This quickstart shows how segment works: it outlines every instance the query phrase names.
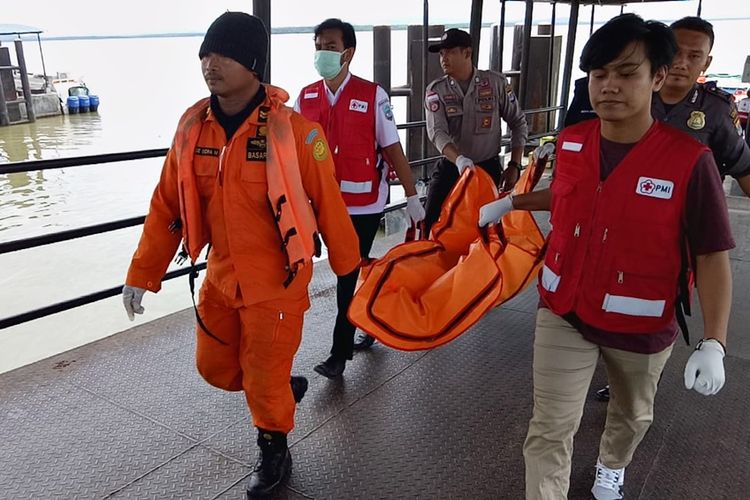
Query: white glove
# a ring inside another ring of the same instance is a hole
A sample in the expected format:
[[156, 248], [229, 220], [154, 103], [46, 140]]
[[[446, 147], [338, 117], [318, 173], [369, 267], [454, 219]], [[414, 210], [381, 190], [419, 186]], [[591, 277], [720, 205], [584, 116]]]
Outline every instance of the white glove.
[[407, 204], [406, 209], [407, 213], [415, 224], [421, 221], [425, 218], [425, 211], [417, 194], [411, 196], [407, 197]]
[[460, 154], [456, 159], [455, 163], [457, 167], [459, 175], [461, 175], [465, 169], [474, 167], [474, 162], [470, 159]]
[[130, 321], [134, 321], [134, 314], [143, 314], [144, 309], [141, 303], [144, 294], [146, 290], [142, 288], [125, 285], [122, 291], [124, 307]]
[[481, 227], [485, 226], [491, 223], [497, 223], [505, 215], [513, 209], [512, 195], [508, 195], [490, 203], [484, 205], [480, 208], [478, 225]]
[[537, 147], [534, 151], [534, 157], [538, 159], [541, 158], [546, 158], [555, 152], [555, 143], [551, 142], [548, 142], [541, 146]]
[[692, 353], [685, 367], [684, 376], [684, 381], [686, 389], [694, 389], [699, 393], [703, 395], [713, 395], [719, 392], [725, 382], [725, 375], [723, 363], [723, 359], [725, 355], [724, 350], [720, 342], [714, 339], [709, 339], [701, 342], [697, 349]]

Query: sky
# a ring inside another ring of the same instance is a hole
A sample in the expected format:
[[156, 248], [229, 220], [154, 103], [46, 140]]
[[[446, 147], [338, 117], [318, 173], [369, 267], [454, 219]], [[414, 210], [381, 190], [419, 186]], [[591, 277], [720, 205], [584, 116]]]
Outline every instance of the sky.
[[[213, 19], [226, 10], [252, 11], [252, 0], [77, 0], [71, 3], [57, 0], [5, 1], [2, 9], [3, 23], [14, 23], [34, 26], [44, 30], [44, 36], [116, 35], [156, 33], [204, 32]], [[323, 0], [273, 0], [272, 5], [272, 26], [313, 26], [326, 17], [338, 17], [355, 24], [375, 25], [382, 24], [422, 24], [423, 0]], [[646, 18], [669, 20], [697, 13], [698, 0], [683, 0], [649, 4], [629, 3], [625, 11], [636, 12]], [[441, 23], [469, 23], [471, 0], [429, 0], [430, 22]], [[703, 17], [708, 19], [746, 17], [750, 24], [750, 0], [703, 0]], [[499, 20], [499, 0], [484, 0], [483, 22]], [[508, 1], [507, 17], [509, 21], [523, 22], [524, 2]], [[547, 3], [537, 3], [535, 7], [535, 21], [549, 19], [551, 8]], [[596, 12], [603, 21], [619, 13], [619, 7], [597, 7]], [[581, 7], [581, 21], [589, 22], [591, 7]], [[561, 4], [558, 8], [558, 17], [567, 17], [568, 6]], [[372, 4], [378, 5], [379, 9], [373, 12]]]

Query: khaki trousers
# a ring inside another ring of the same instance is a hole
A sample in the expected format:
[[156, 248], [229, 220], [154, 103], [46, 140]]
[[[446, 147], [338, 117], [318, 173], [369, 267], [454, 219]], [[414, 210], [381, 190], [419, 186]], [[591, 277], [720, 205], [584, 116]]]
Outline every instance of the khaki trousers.
[[554, 500], [567, 498], [569, 485], [574, 436], [578, 429], [590, 384], [599, 356], [605, 361], [610, 387], [611, 398], [608, 405], [605, 429], [600, 442], [599, 458], [604, 465], [614, 469], [626, 467], [630, 462], [634, 452], [653, 420], [653, 404], [659, 378], [672, 350], [671, 346], [660, 353], [642, 354], [598, 346], [584, 339], [582, 335], [565, 320], [545, 308], [540, 308], [537, 315], [534, 345], [533, 376], [534, 388], [534, 408], [524, 447], [527, 499]]

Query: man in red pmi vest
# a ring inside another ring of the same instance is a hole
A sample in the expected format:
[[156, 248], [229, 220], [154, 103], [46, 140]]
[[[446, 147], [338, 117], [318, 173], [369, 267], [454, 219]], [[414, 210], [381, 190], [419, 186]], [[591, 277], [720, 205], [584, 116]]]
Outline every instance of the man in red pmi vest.
[[591, 37], [582, 52], [580, 66], [589, 76], [590, 100], [598, 117], [563, 129], [558, 140], [555, 177], [549, 190], [499, 199], [481, 208], [479, 225], [497, 222], [509, 209], [550, 210], [552, 228], [539, 281], [540, 302], [534, 340], [534, 409], [524, 448], [527, 499], [566, 498], [569, 486], [573, 437], [579, 425], [589, 385], [600, 355], [607, 368], [611, 394], [592, 492], [595, 499], [621, 499], [625, 469], [651, 423], [657, 383], [678, 333], [675, 314], [679, 285], [686, 263], [694, 261], [704, 325], [703, 337], [689, 359], [684, 371], [685, 387], [706, 395], [716, 394], [724, 385], [724, 359], [732, 288], [728, 250], [734, 247], [722, 184], [711, 150], [685, 133], [655, 120], [650, 113], [652, 94], [660, 90], [678, 46], [669, 27], [628, 13], [611, 19]]
[[[352, 25], [337, 19], [327, 19], [315, 28], [315, 67], [323, 79], [303, 88], [295, 104], [295, 109], [308, 119], [321, 124], [331, 148], [340, 189], [358, 236], [360, 253], [363, 259], [368, 257], [383, 214], [389, 191], [387, 175], [388, 165], [393, 167], [403, 186], [407, 197], [407, 213], [415, 223], [424, 219], [424, 210], [419, 199], [409, 165], [401, 146], [388, 95], [379, 85], [350, 74], [349, 69], [356, 47], [356, 37]], [[338, 312], [333, 333], [333, 345], [328, 359], [315, 367], [315, 371], [329, 378], [341, 375], [355, 348], [369, 348], [375, 339], [366, 335], [355, 347], [354, 342], [355, 329], [346, 316], [354, 293], [359, 271], [355, 270], [351, 274], [339, 277], [337, 284], [337, 298]]]

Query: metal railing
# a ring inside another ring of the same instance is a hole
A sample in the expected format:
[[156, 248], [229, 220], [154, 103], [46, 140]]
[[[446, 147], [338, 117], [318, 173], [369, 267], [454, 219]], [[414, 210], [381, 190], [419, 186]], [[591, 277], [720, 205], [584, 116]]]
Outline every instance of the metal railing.
[[[85, 166], [162, 157], [166, 156], [168, 148], [155, 149], [45, 160], [37, 160], [0, 165], [0, 175], [36, 171]], [[141, 225], [145, 222], [145, 215], [98, 224], [0, 243], [0, 255], [99, 234]], [[122, 285], [116, 286], [4, 318], [0, 318], [0, 330], [115, 296], [121, 292]], [[191, 267], [167, 272], [163, 278], [163, 282], [191, 273]], [[405, 207], [407, 203], [404, 200], [387, 205], [384, 212], [388, 213]], [[425, 127], [425, 121], [400, 124], [399, 129]], [[428, 164], [435, 161], [440, 157], [433, 157], [409, 163], [412, 167]], [[196, 265], [197, 270], [204, 270], [207, 264], [203, 262]]]
[[[33, 171], [39, 171], [155, 158], [167, 156], [168, 147], [136, 151], [44, 160], [36, 160], [0, 165], [0, 175]], [[141, 225], [145, 222], [145, 215], [107, 222], [43, 235], [0, 243], [0, 255], [13, 252], [90, 236]], [[121, 291], [122, 285], [109, 288], [4, 318], [0, 318], [0, 330], [118, 295]], [[439, 155], [408, 162], [411, 167], [425, 166], [434, 163], [443, 156]], [[191, 273], [191, 267], [167, 272], [163, 278], [163, 282]], [[425, 127], [427, 122], [422, 120], [400, 124], [396, 127], [401, 130]], [[406, 200], [386, 205], [384, 213], [403, 209], [406, 205]], [[547, 113], [559, 110], [560, 106], [528, 110], [525, 114]], [[527, 140], [533, 140], [556, 133], [555, 130], [529, 136]], [[501, 146], [505, 147], [511, 145], [508, 137], [501, 140]], [[197, 270], [204, 270], [207, 264], [203, 262], [196, 265]]]

